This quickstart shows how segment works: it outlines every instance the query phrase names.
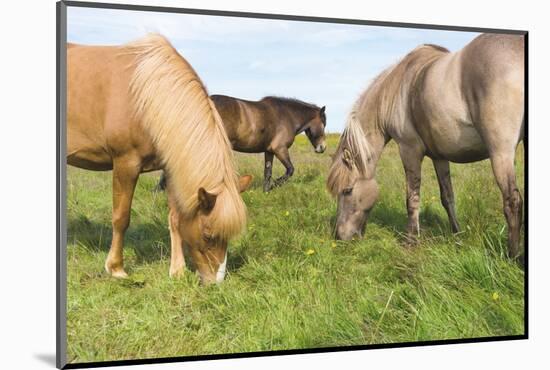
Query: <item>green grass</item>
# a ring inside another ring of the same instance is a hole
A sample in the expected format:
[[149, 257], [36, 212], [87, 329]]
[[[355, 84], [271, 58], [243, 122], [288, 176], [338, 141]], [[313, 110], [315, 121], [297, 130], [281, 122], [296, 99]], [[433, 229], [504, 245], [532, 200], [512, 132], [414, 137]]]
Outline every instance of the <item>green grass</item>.
[[[488, 161], [465, 165], [451, 165], [458, 215], [463, 231], [456, 236], [450, 233], [446, 214], [439, 202], [439, 192], [433, 168], [428, 159], [423, 165], [421, 223], [422, 233], [418, 248], [404, 248], [403, 241], [406, 220], [404, 176], [396, 145], [391, 143], [384, 152], [377, 173], [381, 191], [379, 202], [371, 213], [365, 239], [351, 242], [334, 242], [330, 237], [335, 215], [335, 203], [325, 190], [326, 173], [338, 140], [337, 135], [330, 136], [328, 153], [316, 155], [304, 135], [300, 135], [290, 152], [297, 171], [290, 182], [268, 194], [262, 193], [263, 155], [237, 155], [239, 172], [256, 176], [251, 190], [243, 194], [249, 213], [247, 232], [230, 243], [226, 281], [219, 286], [200, 287], [197, 277], [188, 270], [182, 279], [170, 279], [168, 275], [170, 249], [165, 195], [151, 192], [158, 179], [158, 174], [141, 176], [133, 203], [131, 224], [125, 240], [125, 263], [130, 279], [118, 280], [108, 277], [103, 268], [111, 237], [111, 173], [90, 172], [72, 168], [68, 170], [68, 301], [67, 309], [68, 357], [69, 362], [81, 362], [320, 347], [524, 334], [524, 272], [514, 263], [505, 258], [506, 232], [501, 199]], [[517, 158], [517, 175], [523, 193], [523, 150], [520, 146]], [[282, 175], [283, 167], [277, 162], [274, 173]]]

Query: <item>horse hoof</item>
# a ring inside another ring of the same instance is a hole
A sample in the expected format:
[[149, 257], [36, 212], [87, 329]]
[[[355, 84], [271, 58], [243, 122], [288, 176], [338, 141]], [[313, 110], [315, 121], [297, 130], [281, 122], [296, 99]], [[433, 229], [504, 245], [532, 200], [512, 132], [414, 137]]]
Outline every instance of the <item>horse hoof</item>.
[[161, 185], [162, 184], [158, 184], [153, 188], [152, 192], [155, 193], [161, 193], [165, 191], [166, 187]]
[[419, 244], [419, 240], [416, 237], [406, 236], [404, 241], [403, 243], [404, 247], [408, 249], [412, 249], [416, 248]]
[[106, 265], [105, 268], [107, 273], [111, 275], [112, 277], [117, 278], [123, 279], [128, 277], [128, 275], [122, 267], [115, 268], [111, 268]]
[[525, 270], [525, 256], [526, 255], [522, 254], [516, 258], [516, 261], [519, 266], [522, 270]]
[[128, 274], [122, 269], [118, 270], [111, 273], [111, 276], [115, 278], [124, 279], [128, 277]]
[[170, 278], [180, 278], [184, 276], [184, 269], [182, 268], [178, 268], [180, 269], [170, 269], [169, 274]]

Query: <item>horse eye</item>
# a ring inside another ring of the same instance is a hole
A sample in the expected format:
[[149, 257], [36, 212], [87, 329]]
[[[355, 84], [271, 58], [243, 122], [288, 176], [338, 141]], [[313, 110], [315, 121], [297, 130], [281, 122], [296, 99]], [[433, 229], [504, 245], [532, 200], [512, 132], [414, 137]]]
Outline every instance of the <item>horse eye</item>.
[[206, 242], [211, 242], [213, 239], [214, 238], [210, 235], [204, 234], [203, 236], [203, 240]]
[[343, 191], [344, 196], [345, 195], [349, 195], [351, 194], [353, 189], [352, 187], [347, 187], [349, 188], [345, 188]]

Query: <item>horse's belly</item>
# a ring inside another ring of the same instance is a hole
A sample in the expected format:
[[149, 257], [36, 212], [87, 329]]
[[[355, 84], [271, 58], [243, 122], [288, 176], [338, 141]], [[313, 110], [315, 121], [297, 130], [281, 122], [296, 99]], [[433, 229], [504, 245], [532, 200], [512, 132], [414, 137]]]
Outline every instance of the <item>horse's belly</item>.
[[67, 158], [67, 164], [84, 169], [91, 170], [99, 171], [103, 171], [112, 170], [112, 159], [107, 154], [96, 151], [79, 150], [78, 152], [68, 153]]
[[113, 160], [109, 154], [105, 149], [98, 145], [78, 139], [78, 137], [70, 136], [67, 142], [67, 164], [87, 170], [98, 171], [107, 171], [113, 169]]
[[457, 123], [444, 126], [444, 129], [436, 128], [432, 130], [432, 145], [429, 146], [434, 149], [430, 150], [429, 156], [435, 159], [446, 159], [452, 162], [465, 163], [474, 162], [488, 158], [488, 153], [487, 148], [477, 130], [470, 123]]
[[256, 136], [255, 134], [247, 133], [237, 137], [236, 135], [230, 138], [230, 140], [233, 150], [241, 152], [250, 153], [257, 153], [266, 152], [268, 144], [267, 145], [265, 141], [261, 135]]
[[231, 143], [233, 150], [240, 152], [249, 153], [260, 153], [265, 151], [266, 150], [265, 146], [260, 143], [258, 143], [254, 141], [232, 140]]

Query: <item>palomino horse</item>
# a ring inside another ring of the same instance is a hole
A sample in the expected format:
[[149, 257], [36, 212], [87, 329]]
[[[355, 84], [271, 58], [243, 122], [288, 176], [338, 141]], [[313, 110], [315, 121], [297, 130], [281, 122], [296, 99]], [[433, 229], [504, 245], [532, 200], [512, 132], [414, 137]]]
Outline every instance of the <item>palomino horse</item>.
[[[268, 192], [272, 187], [280, 186], [294, 174], [294, 167], [290, 159], [288, 150], [292, 145], [296, 136], [304, 131], [314, 148], [316, 153], [323, 153], [326, 148], [324, 131], [326, 123], [325, 107], [320, 108], [315, 105], [303, 102], [299, 100], [279, 97], [268, 96], [259, 101], [249, 101], [222, 95], [212, 95], [211, 98], [214, 102], [218, 111], [221, 116], [228, 136], [234, 150], [247, 153], [265, 153], [264, 184], [264, 191]], [[274, 154], [286, 168], [285, 174], [271, 183], [273, 159]], [[165, 186], [166, 177], [163, 175], [157, 188], [162, 190]]]
[[490, 158], [495, 178], [503, 197], [504, 212], [508, 226], [508, 253], [511, 258], [519, 257], [519, 242], [522, 219], [522, 198], [516, 184], [514, 165], [516, 147], [523, 138], [524, 114], [524, 36], [485, 34], [479, 36], [461, 50], [455, 53], [434, 45], [422, 45], [413, 50], [397, 64], [382, 72], [356, 102], [349, 118], [331, 167], [327, 183], [330, 192], [338, 198], [336, 237], [346, 240], [363, 233], [369, 213], [377, 198], [378, 188], [374, 178], [377, 163], [385, 145], [393, 138], [398, 144], [407, 182], [408, 233], [412, 241], [419, 232], [419, 219], [421, 164], [424, 155], [432, 158], [439, 183], [442, 204], [447, 211], [453, 233], [459, 231], [448, 162], [468, 163]]
[[131, 202], [139, 173], [163, 169], [171, 175], [168, 186], [171, 256], [170, 275], [180, 274], [184, 267], [183, 245], [187, 245], [203, 282], [222, 281], [225, 273], [227, 241], [241, 231], [246, 221], [246, 209], [239, 193], [249, 185], [251, 177], [243, 177], [240, 184], [234, 168], [231, 147], [220, 118], [201, 81], [193, 69], [162, 36], [153, 34], [132, 43], [121, 46], [84, 46], [68, 45], [68, 90], [67, 163], [88, 170], [113, 170], [113, 185], [112, 242], [105, 266], [107, 272], [116, 277], [125, 277], [122, 252], [124, 235], [129, 225]]

